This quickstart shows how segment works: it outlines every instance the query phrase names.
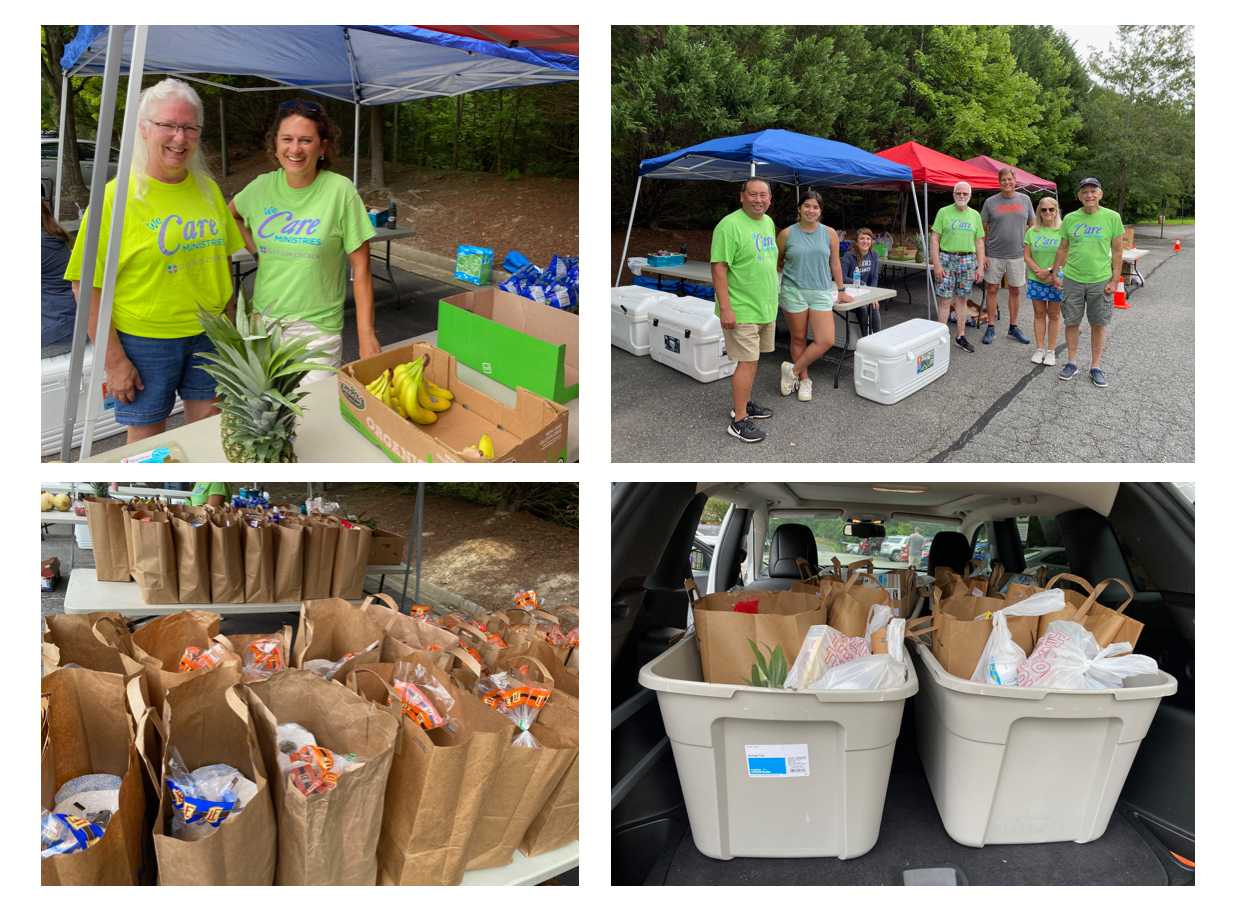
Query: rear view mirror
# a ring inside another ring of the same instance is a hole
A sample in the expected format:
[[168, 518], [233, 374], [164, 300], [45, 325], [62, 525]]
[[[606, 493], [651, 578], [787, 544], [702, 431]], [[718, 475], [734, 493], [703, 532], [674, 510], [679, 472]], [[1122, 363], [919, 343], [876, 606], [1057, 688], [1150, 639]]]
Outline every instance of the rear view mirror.
[[846, 536], [863, 539], [872, 538], [884, 538], [886, 535], [886, 530], [884, 524], [873, 522], [853, 522], [844, 526], [844, 532]]

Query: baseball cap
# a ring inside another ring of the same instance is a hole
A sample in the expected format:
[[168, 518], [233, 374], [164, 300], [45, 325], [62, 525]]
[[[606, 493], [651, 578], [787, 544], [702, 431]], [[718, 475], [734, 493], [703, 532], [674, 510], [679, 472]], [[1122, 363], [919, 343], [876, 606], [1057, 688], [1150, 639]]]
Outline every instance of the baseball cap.
[[1102, 186], [1100, 180], [1094, 177], [1086, 177], [1081, 180], [1078, 185], [1079, 191], [1085, 187], [1094, 187], [1101, 188]]

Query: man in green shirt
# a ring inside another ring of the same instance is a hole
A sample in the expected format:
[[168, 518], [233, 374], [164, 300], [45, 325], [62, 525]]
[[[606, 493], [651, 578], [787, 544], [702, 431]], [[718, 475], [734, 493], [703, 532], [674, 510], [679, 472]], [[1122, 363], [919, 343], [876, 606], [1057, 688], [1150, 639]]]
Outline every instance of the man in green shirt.
[[1123, 224], [1118, 212], [1099, 206], [1104, 192], [1098, 178], [1088, 177], [1080, 181], [1077, 196], [1083, 207], [1066, 215], [1061, 222], [1062, 237], [1054, 263], [1054, 284], [1063, 291], [1062, 313], [1066, 328], [1068, 360], [1059, 372], [1059, 380], [1071, 380], [1079, 373], [1076, 356], [1080, 338], [1080, 326], [1086, 314], [1091, 331], [1091, 381], [1098, 387], [1107, 387], [1107, 381], [1100, 367], [1107, 327], [1112, 317], [1114, 291], [1121, 277]]
[[931, 228], [930, 259], [935, 280], [939, 321], [947, 324], [952, 306], [956, 316], [957, 345], [968, 352], [974, 352], [974, 348], [966, 338], [967, 302], [973, 284], [981, 282], [985, 268], [985, 233], [980, 214], [969, 206], [971, 187], [967, 182], [959, 181], [953, 188], [954, 203], [941, 208], [936, 215]]
[[727, 352], [737, 367], [731, 379], [733, 407], [727, 433], [750, 444], [763, 441], [766, 435], [752, 421], [771, 417], [773, 412], [749, 400], [756, 375], [760, 353], [773, 351], [778, 299], [777, 247], [774, 223], [766, 213], [771, 201], [770, 184], [762, 178], [751, 178], [743, 183], [739, 194], [741, 209], [726, 215], [714, 229], [711, 248], [711, 270], [719, 316]]

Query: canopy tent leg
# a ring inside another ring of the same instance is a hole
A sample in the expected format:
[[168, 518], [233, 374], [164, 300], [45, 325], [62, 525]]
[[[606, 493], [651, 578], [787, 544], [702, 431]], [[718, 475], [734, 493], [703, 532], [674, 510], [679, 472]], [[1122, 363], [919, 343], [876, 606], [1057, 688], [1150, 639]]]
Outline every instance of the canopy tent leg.
[[354, 158], [353, 179], [354, 187], [358, 187], [359, 161], [360, 116], [361, 105], [357, 101], [354, 106], [355, 110], [353, 158]]
[[[101, 385], [104, 372], [105, 356], [110, 335], [112, 309], [124, 223], [125, 206], [133, 152], [137, 131], [137, 118], [149, 26], [135, 26], [126, 96], [126, 104], [117, 174], [115, 181], [115, 194], [95, 340], [102, 344], [96, 347], [96, 357], [92, 359], [91, 382], [87, 390], [87, 406], [80, 460], [88, 459], [92, 451], [95, 422], [93, 407], [97, 398], [101, 399]], [[96, 155], [100, 148], [96, 135]], [[106, 166], [101, 174], [106, 179]], [[104, 143], [105, 154], [108, 144]], [[83, 283], [82, 289], [89, 290]]]
[[616, 287], [620, 286], [621, 277], [624, 266], [626, 262], [626, 253], [628, 249], [634, 218], [635, 211], [637, 204], [643, 176], [638, 176], [638, 180], [635, 192], [627, 230], [615, 282]]
[[219, 100], [220, 137], [221, 159], [221, 177], [227, 177], [228, 173], [228, 157], [227, 152], [226, 129], [224, 96], [221, 92]]
[[[70, 461], [73, 433], [79, 406], [88, 321], [90, 312], [103, 199], [107, 177], [107, 161], [111, 143], [96, 143], [94, 162], [86, 225], [80, 229], [85, 233], [80, 288], [76, 312], [61, 443], [61, 461]], [[116, 26], [109, 29], [105, 55], [105, 62], [96, 137], [111, 138], [116, 97], [123, 46], [124, 27]], [[102, 363], [107, 348], [105, 335], [103, 345], [95, 362]]]
[[936, 317], [937, 306], [934, 288], [932, 282], [932, 273], [930, 253], [925, 228], [928, 222], [928, 185], [926, 180], [924, 187], [924, 216], [922, 220], [912, 181], [912, 203], [916, 213], [925, 265], [926, 277], [928, 318], [933, 321]]
[[67, 70], [63, 73], [60, 97], [60, 107], [57, 158], [56, 174], [52, 208], [53, 219], [59, 222], [60, 216], [61, 189], [63, 180], [63, 166], [66, 123], [66, 113], [65, 102], [68, 95], [68, 74]]
[[407, 588], [414, 552], [416, 556], [416, 573], [414, 602], [420, 603], [420, 586], [422, 566], [422, 538], [424, 497], [425, 483], [420, 481], [417, 485], [417, 492], [412, 523], [406, 553], [405, 575], [401, 593], [400, 608], [403, 612], [407, 594]]

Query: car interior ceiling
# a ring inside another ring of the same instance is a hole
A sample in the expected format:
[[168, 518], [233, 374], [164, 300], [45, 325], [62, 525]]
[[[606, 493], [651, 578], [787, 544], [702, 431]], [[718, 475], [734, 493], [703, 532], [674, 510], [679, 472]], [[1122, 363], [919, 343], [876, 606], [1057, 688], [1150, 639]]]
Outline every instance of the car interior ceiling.
[[[1152, 657], [1178, 680], [1178, 694], [1165, 698], [1135, 760], [1107, 835], [1091, 844], [1045, 844], [1072, 847], [1059, 858], [1044, 847], [993, 847], [991, 852], [1021, 853], [1020, 861], [1045, 883], [1192, 883], [1194, 873], [1174, 864], [1169, 851], [1194, 860], [1194, 510], [1165, 486], [1153, 484], [923, 484], [924, 493], [875, 493], [868, 484], [617, 484], [612, 498], [612, 708], [632, 710], [612, 719], [612, 769], [615, 785], [624, 785], [612, 809], [614, 883], [734, 883], [714, 866], [735, 866], [705, 858], [693, 848], [674, 764], [656, 704], [636, 682], [639, 670], [683, 635], [689, 603], [683, 581], [692, 577], [689, 552], [707, 497], [718, 496], [732, 504], [714, 547], [710, 584], [717, 592], [742, 584], [748, 550], [762, 551], [769, 515], [777, 515], [791, 531], [770, 544], [770, 577], [789, 585], [799, 574], [781, 578], [796, 546], [808, 549], [794, 518], [796, 509], [844, 517], [923, 518], [958, 522], [960, 535], [934, 538], [929, 551], [948, 551], [951, 565], [961, 556], [969, 559], [980, 537], [987, 538], [992, 558], [1011, 572], [1023, 572], [1025, 544], [1018, 525], [1019, 516], [1038, 517], [1037, 536], [1062, 549], [1062, 567], [1092, 583], [1115, 577], [1131, 583], [1136, 595], [1124, 612], [1145, 624], [1135, 651]], [[810, 860], [818, 871], [786, 870], [798, 860], [742, 860], [754, 883], [890, 883], [874, 871], [882, 862], [872, 854], [846, 862]], [[911, 698], [895, 755], [885, 822], [899, 825], [898, 804], [933, 806], [915, 750]], [[936, 823], [947, 851], [991, 883], [1004, 883], [1000, 871], [986, 872], [985, 852], [954, 845]], [[1120, 855], [1128, 862], [1129, 874], [1088, 877], [1096, 856]], [[1128, 596], [1113, 584], [1099, 598], [1107, 607], [1118, 608]], [[926, 818], [927, 842], [937, 842], [931, 817]]]

